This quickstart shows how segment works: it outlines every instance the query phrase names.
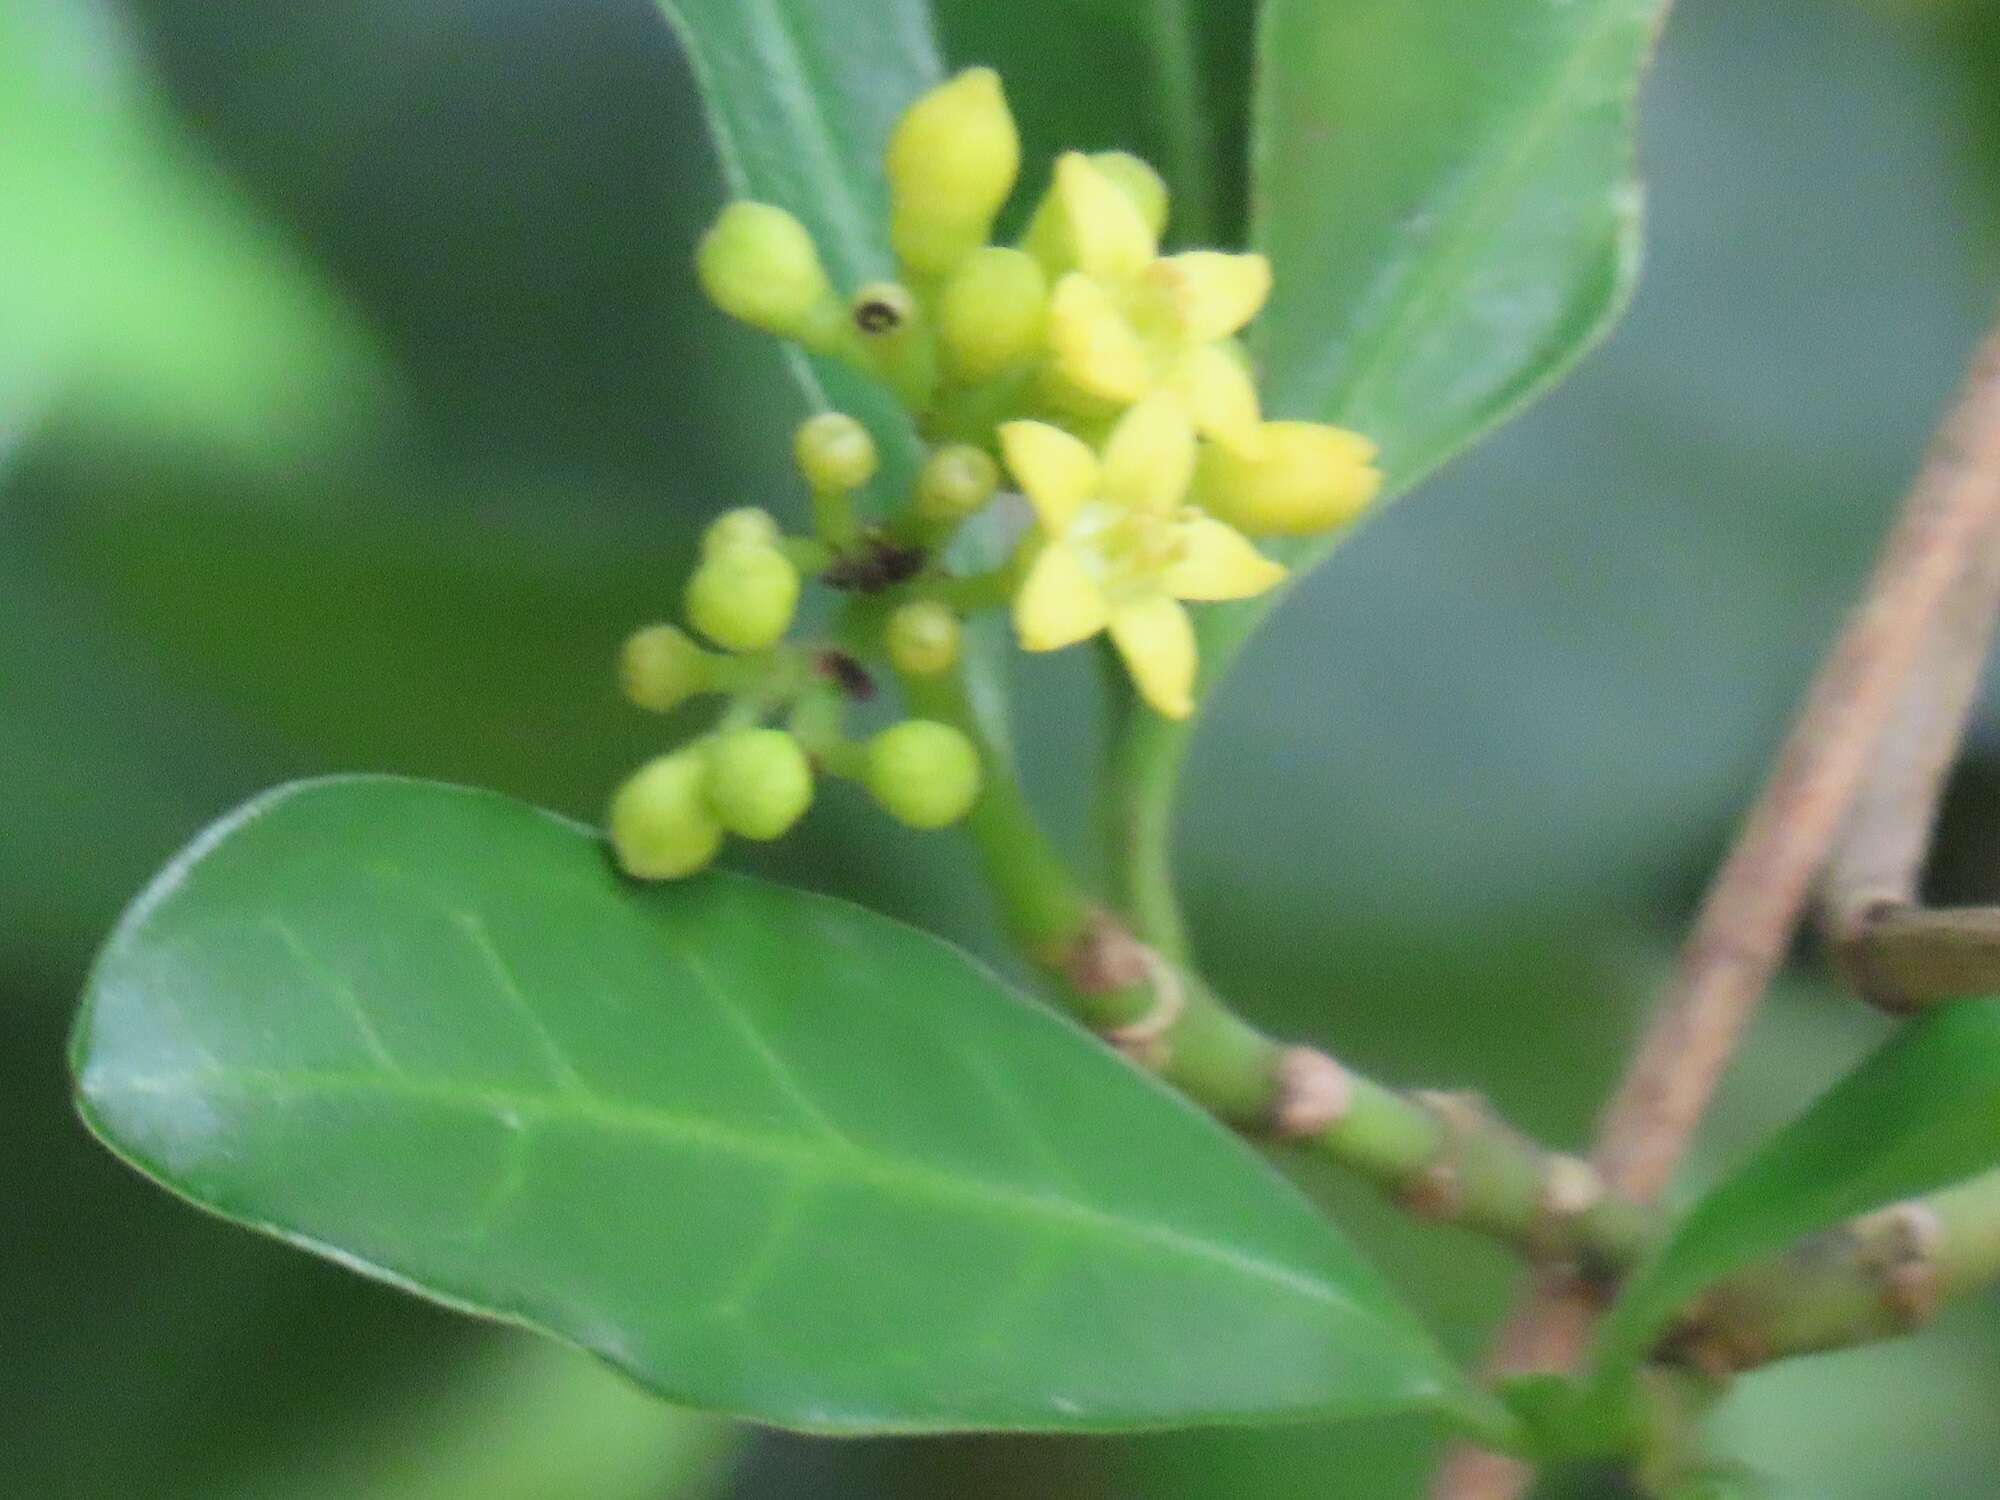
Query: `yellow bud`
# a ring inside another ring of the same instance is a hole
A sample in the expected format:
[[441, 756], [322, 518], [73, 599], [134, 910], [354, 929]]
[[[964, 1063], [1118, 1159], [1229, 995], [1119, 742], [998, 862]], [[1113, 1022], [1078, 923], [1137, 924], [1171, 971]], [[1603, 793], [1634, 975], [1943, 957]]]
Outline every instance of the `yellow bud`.
[[949, 725], [927, 720], [909, 720], [877, 733], [866, 745], [865, 786], [881, 806], [901, 822], [920, 829], [942, 828], [963, 818], [977, 798], [982, 780], [977, 750], [963, 733]]
[[1154, 235], [1159, 236], [1165, 228], [1169, 209], [1169, 193], [1166, 183], [1157, 171], [1140, 157], [1122, 150], [1091, 154], [1090, 161], [1131, 200]]
[[944, 605], [931, 601], [919, 601], [901, 606], [891, 615], [886, 630], [886, 643], [891, 662], [898, 671], [914, 676], [932, 676], [949, 670], [959, 659], [962, 642], [962, 627], [956, 615]]
[[943, 447], [932, 453], [919, 472], [915, 495], [915, 509], [921, 519], [941, 524], [957, 523], [981, 509], [997, 490], [1000, 475], [996, 461], [982, 449], [962, 444]]
[[709, 745], [706, 793], [710, 807], [724, 828], [738, 836], [759, 841], [777, 839], [790, 829], [806, 811], [813, 797], [812, 769], [804, 751], [792, 736], [777, 729], [755, 728], [722, 734]]
[[785, 337], [801, 337], [835, 299], [810, 234], [794, 216], [775, 206], [746, 200], [730, 203], [700, 242], [697, 254], [698, 276], [709, 298], [724, 312], [755, 327]]
[[1329, 425], [1294, 421], [1264, 422], [1258, 430], [1261, 441], [1250, 454], [1215, 443], [1203, 444], [1195, 492], [1203, 509], [1252, 536], [1306, 536], [1332, 530], [1354, 521], [1379, 491], [1382, 476], [1374, 464], [1376, 446], [1361, 435]]
[[938, 326], [949, 367], [958, 379], [969, 384], [986, 380], [1040, 353], [1044, 336], [1048, 296], [1048, 282], [1039, 262], [1022, 250], [985, 246], [966, 257], [946, 282], [938, 306]]
[[776, 643], [787, 632], [799, 601], [800, 577], [794, 565], [776, 548], [766, 545], [737, 545], [704, 559], [690, 580], [684, 597], [688, 620], [714, 643], [732, 652], [759, 651]]
[[646, 880], [669, 880], [689, 875], [708, 865], [720, 848], [724, 831], [707, 806], [704, 793], [708, 770], [705, 758], [699, 750], [683, 749], [648, 762], [621, 786], [612, 799], [608, 813], [609, 834], [619, 864], [629, 875]]
[[904, 114], [891, 135], [886, 160], [892, 203], [891, 240], [897, 255], [912, 272], [932, 276], [946, 274], [961, 258], [986, 241], [995, 217], [1012, 189], [1019, 171], [1020, 149], [1018, 134], [997, 74], [989, 68], [972, 68], [924, 95]]
[[795, 435], [794, 456], [799, 470], [815, 493], [846, 493], [859, 488], [873, 477], [880, 462], [876, 446], [867, 429], [854, 418], [838, 412], [823, 412], [802, 422]]
[[661, 623], [641, 629], [627, 639], [620, 654], [620, 679], [624, 696], [637, 707], [665, 713], [711, 686], [710, 657], [687, 634], [673, 625]]
[[754, 507], [742, 507], [725, 512], [710, 523], [702, 535], [701, 552], [705, 559], [737, 546], [771, 546], [777, 542], [781, 534], [777, 522], [766, 510]]

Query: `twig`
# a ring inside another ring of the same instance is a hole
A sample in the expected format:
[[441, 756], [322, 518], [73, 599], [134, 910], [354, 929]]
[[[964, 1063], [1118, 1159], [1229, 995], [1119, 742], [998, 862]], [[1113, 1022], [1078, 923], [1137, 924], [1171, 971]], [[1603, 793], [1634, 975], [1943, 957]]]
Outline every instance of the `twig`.
[[1670, 1336], [1670, 1349], [1688, 1362], [1713, 1375], [1735, 1374], [1782, 1359], [1896, 1337], [1927, 1325], [1946, 1302], [1989, 1285], [2000, 1275], [2000, 1172], [1990, 1172], [1947, 1189], [1876, 1212], [1802, 1243], [1783, 1255], [1730, 1276], [1700, 1299]]
[[1886, 1009], [1901, 1013], [1941, 999], [2000, 988], [2000, 909], [1932, 910], [1921, 905], [1920, 884], [1948, 774], [1958, 754], [2000, 615], [2000, 532], [1990, 527], [1978, 540], [1925, 643], [1922, 665], [1909, 682], [1871, 763], [1855, 808], [1829, 863], [1822, 895], [1822, 920], [1835, 955], [1856, 990]]
[[[2000, 330], [1982, 344], [1957, 406], [1938, 433], [1857, 610], [1825, 659], [1768, 780], [1702, 905], [1672, 978], [1603, 1119], [1594, 1159], [1611, 1192], [1650, 1202], [1676, 1167], [1743, 1030], [1798, 925], [1810, 886], [1847, 818], [1879, 742], [1943, 605], [1974, 549], [2000, 516]], [[1575, 1361], [1595, 1319], [1589, 1289], [1572, 1279], [1541, 1285], [1526, 1310], [1511, 1321], [1494, 1359], [1499, 1370], [1564, 1369]], [[1440, 1500], [1512, 1500], [1530, 1477], [1522, 1466], [1463, 1457], [1450, 1461], [1433, 1493]]]

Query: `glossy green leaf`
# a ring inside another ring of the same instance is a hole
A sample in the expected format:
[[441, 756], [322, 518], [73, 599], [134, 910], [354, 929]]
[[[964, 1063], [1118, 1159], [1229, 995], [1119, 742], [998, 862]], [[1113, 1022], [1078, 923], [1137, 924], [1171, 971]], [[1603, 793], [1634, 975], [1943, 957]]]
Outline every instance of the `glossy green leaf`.
[[18, 386], [37, 401], [76, 395], [100, 411], [197, 431], [258, 451], [278, 442], [335, 435], [379, 400], [383, 368], [352, 312], [201, 156], [168, 112], [111, 13], [93, 0], [51, 6], [39, 0], [0, 0], [0, 188], [8, 208], [0, 217], [0, 393]]
[[198, 1204], [449, 1304], [557, 1334], [598, 1353], [672, 1399], [786, 1425], [829, 1431], [1120, 1427], [1303, 1414], [1452, 1408], [1470, 1422], [1491, 1414], [1343, 1240], [1245, 1145], [940, 941], [842, 903], [724, 874], [661, 889], [622, 882], [587, 830], [495, 795], [381, 777], [281, 788], [209, 831], [134, 906], [98, 960], [73, 1055], [84, 1116], [118, 1154]]
[[[863, 6], [828, 5], [821, 0], [658, 0], [691, 62], [729, 189], [736, 195], [778, 204], [799, 217], [811, 229], [835, 286], [847, 291], [896, 271], [887, 244], [888, 196], [881, 158], [894, 120], [915, 97], [943, 76], [927, 7], [921, 0], [874, 0]], [[860, 415], [885, 445], [890, 471], [913, 464], [914, 442], [905, 416], [879, 387], [828, 361], [792, 354], [809, 399]]]
[[1277, 287], [1256, 331], [1272, 407], [1282, 414], [1344, 423], [1380, 442], [1391, 489], [1403, 489], [1560, 376], [1609, 325], [1631, 292], [1637, 268], [1639, 194], [1633, 175], [1634, 98], [1664, 0], [1342, 0], [1268, 0], [1261, 10], [1258, 87], [1252, 122], [1252, 240], [1273, 259]]
[[2000, 1000], [1969, 1000], [1945, 1007], [1912, 1022], [1694, 1207], [1656, 1258], [1634, 1275], [1601, 1331], [1597, 1364], [1605, 1378], [1617, 1377], [1642, 1358], [1677, 1309], [1705, 1286], [1837, 1222], [1982, 1172], [2000, 1162]]

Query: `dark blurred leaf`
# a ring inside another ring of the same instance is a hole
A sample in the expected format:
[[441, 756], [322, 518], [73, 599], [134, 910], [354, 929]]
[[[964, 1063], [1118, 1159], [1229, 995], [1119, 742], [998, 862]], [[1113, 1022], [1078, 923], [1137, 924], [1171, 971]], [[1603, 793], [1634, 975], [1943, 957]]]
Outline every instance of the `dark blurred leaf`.
[[1017, 215], [1042, 191], [1052, 159], [1062, 150], [1127, 150], [1143, 155], [1164, 173], [1173, 195], [1169, 242], [1240, 244], [1245, 218], [1247, 110], [1254, 15], [1253, 0], [1015, 0], [1000, 6], [985, 0], [936, 0], [937, 25], [954, 64], [984, 63], [1000, 69], [1023, 133], [1025, 194]]
[[1491, 1399], [1470, 1386], [1331, 1227], [1228, 1132], [937, 940], [849, 905], [727, 875], [650, 889], [620, 879], [597, 839], [554, 817], [490, 794], [376, 777], [281, 789], [210, 829], [135, 903], [94, 969], [75, 1049], [81, 1107], [98, 1134], [140, 1169], [214, 1211], [453, 1305], [562, 1335], [677, 1399], [808, 1430], [1104, 1429], [1297, 1413], [1426, 1410], [1493, 1422]]
[[325, 444], [378, 400], [383, 372], [361, 327], [290, 247], [248, 209], [171, 122], [108, 10], [91, 0], [0, 0], [0, 188], [8, 207], [0, 219], [0, 336], [36, 385], [97, 404], [111, 413], [223, 438], [256, 452], [303, 439]]
[[1706, 1285], [1840, 1221], [1976, 1174], [2000, 1163], [2000, 1000], [1975, 1000], [1939, 1008], [1909, 1025], [1693, 1208], [1658, 1255], [1631, 1278], [1600, 1333], [1595, 1366], [1604, 1380], [1621, 1380], [1646, 1353], [1678, 1308]]
[[382, 1418], [316, 1467], [287, 1463], [281, 1473], [186, 1500], [551, 1500], [699, 1500], [721, 1489], [741, 1434], [724, 1422], [672, 1409], [581, 1353], [509, 1333], [495, 1338], [438, 1390]]
[[[888, 197], [881, 159], [893, 122], [905, 107], [943, 75], [924, 0], [877, 0], [865, 6], [833, 6], [812, 0], [657, 0], [687, 51], [704, 101], [727, 182], [737, 195], [778, 204], [798, 216], [812, 231], [835, 284], [846, 291], [895, 273], [887, 247]], [[863, 418], [885, 447], [885, 483], [907, 480], [914, 465], [914, 436], [904, 415], [883, 389], [826, 360], [808, 361], [789, 351], [810, 396]]]

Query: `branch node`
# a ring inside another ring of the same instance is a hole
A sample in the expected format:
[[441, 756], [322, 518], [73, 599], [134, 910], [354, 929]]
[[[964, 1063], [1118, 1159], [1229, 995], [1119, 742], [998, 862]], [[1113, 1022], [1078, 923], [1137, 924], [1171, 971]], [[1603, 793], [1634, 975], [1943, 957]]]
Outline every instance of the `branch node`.
[[1935, 1256], [1943, 1235], [1943, 1224], [1934, 1210], [1920, 1202], [1897, 1204], [1857, 1222], [1853, 1230], [1870, 1248], [1865, 1263], [1880, 1280], [1884, 1307], [1901, 1330], [1909, 1333], [1934, 1320], [1943, 1299]]
[[1353, 1105], [1354, 1081], [1345, 1069], [1324, 1051], [1306, 1046], [1290, 1046], [1281, 1051], [1274, 1070], [1276, 1089], [1271, 1112], [1270, 1133], [1279, 1140], [1294, 1141], [1317, 1137], [1341, 1123]]
[[1170, 1034], [1187, 1009], [1187, 987], [1180, 973], [1148, 947], [1130, 938], [1142, 968], [1141, 978], [1150, 990], [1151, 1002], [1146, 1010], [1133, 1020], [1102, 1030], [1104, 1039], [1140, 1067], [1156, 1072], [1163, 1071], [1171, 1055]]
[[1489, 1127], [1492, 1119], [1482, 1096], [1475, 1093], [1428, 1090], [1413, 1091], [1410, 1097], [1437, 1119], [1444, 1128], [1445, 1138], [1436, 1155], [1401, 1185], [1395, 1199], [1411, 1215], [1434, 1223], [1454, 1222], [1464, 1210], [1462, 1160], [1466, 1139]]
[[1567, 1153], [1549, 1153], [1545, 1158], [1543, 1179], [1536, 1201], [1534, 1218], [1526, 1237], [1526, 1247], [1534, 1258], [1544, 1260], [1565, 1259], [1575, 1252], [1573, 1229], [1578, 1220], [1602, 1203], [1609, 1192], [1601, 1175], [1587, 1161]]

